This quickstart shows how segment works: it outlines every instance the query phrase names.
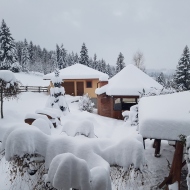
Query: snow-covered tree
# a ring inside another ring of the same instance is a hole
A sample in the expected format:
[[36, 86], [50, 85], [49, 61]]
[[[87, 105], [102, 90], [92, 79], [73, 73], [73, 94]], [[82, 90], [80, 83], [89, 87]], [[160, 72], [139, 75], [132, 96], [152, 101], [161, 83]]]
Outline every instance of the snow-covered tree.
[[56, 47], [56, 52], [57, 58], [58, 68], [61, 69], [66, 68], [67, 67], [67, 63], [66, 56], [67, 58], [67, 53], [64, 47], [63, 48], [63, 43], [60, 48], [57, 44]]
[[21, 64], [20, 66], [19, 62], [16, 62], [12, 64], [10, 68], [10, 69], [13, 73], [17, 73], [21, 71], [22, 69]]
[[88, 50], [85, 45], [85, 43], [83, 43], [80, 53], [80, 56], [79, 63], [84, 65], [89, 66], [89, 61]]
[[95, 54], [94, 53], [93, 64], [92, 68], [97, 70], [99, 69], [97, 69], [98, 67], [97, 55]]
[[116, 67], [116, 71], [117, 73], [123, 69], [125, 67], [124, 58], [123, 54], [120, 52], [118, 57], [117, 60]]
[[30, 62], [28, 48], [28, 44], [25, 38], [24, 45], [24, 46], [22, 50], [22, 71], [24, 72], [28, 72], [29, 70], [29, 60]]
[[141, 51], [137, 51], [133, 57], [133, 64], [138, 68], [144, 72], [145, 72], [146, 68], [145, 70], [144, 60], [144, 56], [142, 52]]
[[185, 46], [184, 51], [183, 49], [183, 53], [178, 63], [176, 71], [174, 78], [174, 81], [176, 85], [176, 88], [182, 90], [190, 90], [190, 54], [188, 46]]
[[0, 28], [0, 69], [8, 69], [12, 66], [10, 65], [17, 60], [16, 50], [14, 40], [11, 34], [9, 29], [6, 24], [4, 20], [2, 20], [2, 24]]
[[11, 71], [3, 70], [1, 71], [0, 72], [0, 94], [1, 110], [1, 118], [3, 118], [3, 103], [4, 99], [13, 99], [18, 97], [19, 90], [18, 92], [19, 87], [19, 83], [16, 79], [14, 75]]
[[34, 58], [34, 47], [32, 41], [31, 41], [28, 48], [29, 58], [29, 66], [30, 70], [33, 70], [34, 66], [35, 59]]
[[62, 80], [59, 76], [59, 71], [56, 67], [55, 72], [55, 77], [52, 78], [52, 82], [54, 86], [55, 87], [50, 88], [50, 99], [48, 101], [47, 106], [53, 108], [59, 109], [63, 112], [65, 113], [69, 112], [69, 107], [68, 107], [64, 94], [65, 96], [65, 91], [64, 87], [61, 86], [62, 82]]
[[156, 81], [162, 85], [164, 88], [166, 85], [166, 80], [164, 75], [162, 71], [158, 77], [157, 77]]

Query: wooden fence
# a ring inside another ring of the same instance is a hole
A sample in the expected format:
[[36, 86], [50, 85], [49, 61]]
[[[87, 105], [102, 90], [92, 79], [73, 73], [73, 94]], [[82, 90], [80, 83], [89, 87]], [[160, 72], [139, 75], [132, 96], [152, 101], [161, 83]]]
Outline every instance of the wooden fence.
[[47, 87], [37, 86], [20, 86], [19, 91], [20, 92], [48, 92], [48, 87], [46, 86]]

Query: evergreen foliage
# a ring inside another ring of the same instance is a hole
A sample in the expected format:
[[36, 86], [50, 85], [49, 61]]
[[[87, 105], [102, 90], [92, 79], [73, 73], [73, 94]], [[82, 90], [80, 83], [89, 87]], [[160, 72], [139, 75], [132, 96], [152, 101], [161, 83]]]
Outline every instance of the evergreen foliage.
[[84, 65], [89, 66], [89, 61], [88, 50], [85, 45], [85, 43], [83, 43], [80, 53], [80, 58], [79, 63]]
[[24, 72], [28, 72], [29, 70], [29, 61], [30, 61], [28, 49], [28, 44], [26, 39], [25, 38], [24, 45], [24, 46], [22, 50], [22, 71]]
[[85, 94], [81, 97], [80, 96], [79, 103], [79, 110], [84, 111], [86, 111], [92, 113], [94, 108], [94, 104], [91, 100], [91, 99], [88, 94], [89, 93]]
[[176, 89], [181, 90], [190, 90], [190, 54], [188, 46], [185, 46], [184, 51], [183, 49], [183, 53], [178, 63], [175, 75], [174, 76], [174, 80]]
[[123, 54], [120, 52], [117, 60], [116, 67], [116, 71], [117, 73], [123, 69], [125, 67], [124, 58]]
[[2, 24], [0, 28], [0, 69], [4, 69], [6, 70], [10, 68], [12, 63], [13, 63], [17, 60], [17, 56], [16, 51], [14, 40], [11, 34], [9, 29], [6, 24], [4, 20], [2, 20]]

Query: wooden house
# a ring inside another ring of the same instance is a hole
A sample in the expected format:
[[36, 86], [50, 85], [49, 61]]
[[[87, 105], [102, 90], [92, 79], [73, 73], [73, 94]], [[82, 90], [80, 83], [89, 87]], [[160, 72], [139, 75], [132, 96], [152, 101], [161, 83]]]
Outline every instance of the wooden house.
[[162, 89], [162, 86], [149, 76], [145, 73], [143, 72], [135, 66], [131, 64], [128, 64], [128, 65], [108, 81], [103, 81], [99, 82], [99, 85], [97, 89], [96, 88], [96, 93], [98, 97], [97, 102], [98, 106], [98, 114], [104, 116], [119, 119], [123, 119], [122, 112], [125, 110], [129, 110], [131, 106], [137, 104], [140, 93], [144, 89], [146, 93], [150, 92], [153, 88], [160, 89]]
[[[76, 64], [60, 70], [60, 76], [63, 80], [62, 86], [65, 88], [66, 95], [67, 94], [75, 96], [81, 96], [84, 94], [88, 93], [89, 95], [96, 104], [97, 96], [95, 93], [95, 89], [96, 89], [99, 82], [100, 82], [100, 78], [107, 78], [108, 80], [108, 75], [84, 65], [78, 63]], [[52, 80], [50, 79], [54, 76], [54, 72], [51, 73], [46, 75], [44, 75], [43, 79], [46, 80]], [[51, 81], [50, 82], [50, 86], [52, 87], [53, 85]]]

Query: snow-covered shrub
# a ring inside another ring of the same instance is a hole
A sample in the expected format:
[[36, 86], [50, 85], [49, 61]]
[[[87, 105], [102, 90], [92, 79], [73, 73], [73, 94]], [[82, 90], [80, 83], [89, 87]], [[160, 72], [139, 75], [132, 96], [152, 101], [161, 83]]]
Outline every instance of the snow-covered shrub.
[[88, 94], [89, 93], [85, 94], [79, 99], [79, 110], [83, 111], [87, 111], [91, 113], [92, 111], [93, 113], [94, 105], [94, 104], [91, 100]]
[[[105, 139], [95, 138], [91, 139], [82, 137], [56, 136], [56, 138], [45, 134], [38, 129], [28, 125], [25, 127], [14, 128], [7, 136], [5, 146], [5, 159], [10, 162], [12, 162], [18, 166], [19, 162], [22, 166], [26, 164], [27, 166], [24, 170], [24, 174], [22, 174], [23, 170], [21, 168], [21, 176], [28, 172], [31, 175], [37, 175], [38, 169], [41, 175], [44, 171], [47, 175], [47, 170], [49, 169], [48, 177], [54, 188], [58, 188], [53, 185], [59, 184], [65, 181], [63, 178], [61, 181], [61, 176], [65, 173], [73, 179], [77, 179], [78, 183], [82, 179], [81, 171], [90, 173], [92, 182], [92, 189], [95, 190], [101, 186], [102, 190], [111, 190], [110, 175], [110, 165], [117, 165], [124, 168], [127, 172], [132, 164], [135, 170], [142, 170], [144, 162], [144, 150], [142, 142], [142, 136], [132, 139], [133, 138], [124, 139], [118, 142], [116, 142], [111, 139]], [[39, 162], [42, 163], [41, 167], [44, 167], [43, 172], [34, 164]], [[75, 185], [75, 181], [71, 181], [71, 187], [77, 188], [81, 189]], [[64, 158], [57, 155], [68, 153]], [[37, 185], [43, 185], [41, 178]], [[26, 155], [29, 155], [29, 160], [26, 159]], [[56, 163], [52, 167], [51, 163]], [[96, 176], [98, 172], [100, 176]], [[69, 170], [66, 173], [65, 170]], [[85, 180], [88, 180], [86, 176]], [[45, 167], [44, 164], [44, 159], [45, 161]], [[54, 158], [56, 158], [54, 162]]]
[[11, 71], [15, 73], [17, 73], [21, 71], [22, 70], [22, 66], [17, 62], [16, 62], [12, 64], [10, 68]]
[[130, 111], [124, 111], [122, 114], [123, 118], [124, 116], [124, 121], [130, 121], [131, 125], [136, 125], [134, 126], [138, 125], [138, 105], [135, 105], [130, 107]]
[[68, 190], [71, 188], [85, 190], [91, 190], [90, 179], [90, 172], [86, 161], [77, 157], [70, 153], [66, 153], [64, 154], [60, 154], [54, 157], [50, 165], [47, 178], [46, 179], [47, 182], [50, 181], [53, 187], [57, 189]]
[[51, 135], [51, 133], [49, 125], [46, 120], [39, 118], [35, 120], [32, 124], [32, 125], [36, 127], [44, 133], [48, 135]]
[[83, 135], [90, 138], [94, 138], [95, 136], [94, 130], [94, 126], [92, 122], [87, 120], [84, 120], [80, 121], [68, 121], [64, 122], [63, 126], [62, 131], [66, 133], [67, 135], [72, 136], [74, 137], [79, 135]]

